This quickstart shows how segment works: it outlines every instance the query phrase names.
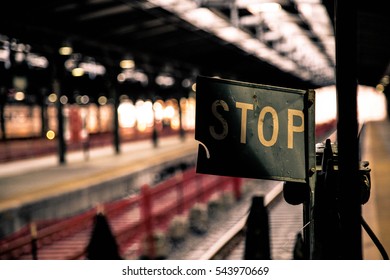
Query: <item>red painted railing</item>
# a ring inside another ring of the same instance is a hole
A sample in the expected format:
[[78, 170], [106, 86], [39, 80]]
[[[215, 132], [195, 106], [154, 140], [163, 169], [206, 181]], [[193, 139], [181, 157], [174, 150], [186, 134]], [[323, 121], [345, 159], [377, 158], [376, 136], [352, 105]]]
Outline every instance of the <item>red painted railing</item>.
[[[103, 210], [118, 244], [122, 255], [129, 256], [129, 248], [136, 247], [133, 253], [138, 255], [143, 240], [148, 240], [156, 230], [166, 230], [171, 220], [177, 215], [186, 215], [191, 208], [197, 203], [205, 203], [213, 197], [226, 192], [232, 192], [237, 200], [240, 196], [241, 178], [236, 178], [196, 174], [194, 169], [186, 171], [152, 187], [145, 185], [141, 187], [138, 195], [99, 206], [98, 208]], [[28, 225], [16, 233], [0, 241], [0, 259], [80, 259], [85, 258], [86, 248], [90, 235], [97, 209], [92, 209], [84, 213], [67, 219], [55, 221], [35, 221], [30, 231]], [[149, 246], [148, 256], [153, 256], [153, 246]], [[57, 243], [61, 243], [61, 250], [56, 250]]]

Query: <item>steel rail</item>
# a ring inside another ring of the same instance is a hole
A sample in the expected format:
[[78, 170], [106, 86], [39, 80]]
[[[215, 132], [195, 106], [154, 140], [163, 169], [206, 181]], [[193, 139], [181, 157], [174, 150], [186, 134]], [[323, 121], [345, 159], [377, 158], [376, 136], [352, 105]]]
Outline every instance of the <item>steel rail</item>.
[[[230, 252], [244, 237], [244, 232], [248, 214], [247, 214], [241, 219], [222, 236], [213, 245], [198, 259], [203, 260], [209, 260], [224, 259]], [[264, 206], [267, 207], [277, 200], [282, 194], [283, 190], [283, 183], [281, 182], [265, 195], [264, 200]]]

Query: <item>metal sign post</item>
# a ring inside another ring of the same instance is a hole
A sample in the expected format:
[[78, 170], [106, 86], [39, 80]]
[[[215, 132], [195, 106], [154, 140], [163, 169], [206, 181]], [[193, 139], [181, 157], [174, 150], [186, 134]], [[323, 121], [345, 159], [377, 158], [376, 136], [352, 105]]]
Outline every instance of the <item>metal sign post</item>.
[[359, 179], [358, 173], [359, 167], [358, 127], [357, 104], [356, 56], [357, 50], [356, 44], [357, 24], [356, 25], [357, 11], [356, 4], [347, 3], [347, 1], [336, 1], [335, 21], [336, 49], [336, 79], [338, 114], [337, 137], [339, 153], [340, 193], [340, 210], [339, 208], [341, 230], [340, 239], [343, 245], [340, 258], [345, 259], [362, 259], [361, 207], [360, 198]]

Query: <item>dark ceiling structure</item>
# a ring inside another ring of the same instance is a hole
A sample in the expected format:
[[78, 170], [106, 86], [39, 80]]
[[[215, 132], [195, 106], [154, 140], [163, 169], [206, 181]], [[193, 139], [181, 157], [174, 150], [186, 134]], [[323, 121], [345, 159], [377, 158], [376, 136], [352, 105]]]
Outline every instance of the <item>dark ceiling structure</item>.
[[[22, 1], [16, 0], [2, 5], [2, 15], [0, 19], [0, 37], [3, 49], [13, 42], [27, 44], [34, 53], [50, 58], [56, 55], [60, 46], [66, 43], [71, 45], [74, 51], [85, 57], [91, 57], [109, 69], [115, 69], [123, 57], [130, 55], [134, 58], [136, 66], [149, 73], [156, 73], [162, 69], [170, 69], [177, 76], [203, 75], [220, 77], [258, 83], [295, 88], [313, 88], [334, 84], [335, 80], [332, 71], [335, 67], [335, 60], [332, 56], [332, 46], [326, 53], [326, 45], [302, 12], [303, 5], [312, 3], [325, 9], [332, 25], [334, 22], [334, 0], [302, 1], [284, 0], [270, 1], [278, 3], [288, 20], [300, 28], [299, 34], [306, 34], [310, 41], [323, 55], [324, 65], [310, 65], [320, 59], [311, 55], [305, 46], [286, 44], [298, 39], [289, 39], [281, 33], [276, 34], [274, 28], [279, 25], [268, 16], [254, 18], [247, 3], [256, 1], [186, 0], [177, 1], [167, 0], [50, 0]], [[358, 1], [357, 60], [358, 83], [375, 87], [389, 70], [390, 54], [390, 17], [383, 1]], [[226, 24], [232, 32], [243, 31], [246, 39], [254, 44], [260, 41], [265, 51], [249, 49], [240, 39], [230, 40], [215, 31], [202, 19], [196, 23], [188, 18], [195, 15], [198, 11], [210, 11]], [[292, 60], [286, 67], [280, 60]], [[302, 57], [307, 61], [307, 65], [301, 65]], [[298, 75], [291, 70], [295, 67], [299, 70]], [[328, 67], [326, 76], [320, 71]], [[271, 57], [279, 58], [274, 62]]]

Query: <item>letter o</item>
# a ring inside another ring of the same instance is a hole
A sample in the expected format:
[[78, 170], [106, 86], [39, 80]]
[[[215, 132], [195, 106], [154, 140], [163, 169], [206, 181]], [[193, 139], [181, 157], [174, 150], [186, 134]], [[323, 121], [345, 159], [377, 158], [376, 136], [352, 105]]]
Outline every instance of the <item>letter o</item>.
[[[278, 116], [276, 110], [272, 107], [268, 106], [265, 106], [261, 111], [259, 115], [258, 122], [258, 136], [259, 140], [264, 146], [268, 147], [272, 146], [276, 143], [278, 136], [279, 129], [279, 125]], [[263, 132], [264, 126], [264, 121], [266, 113], [270, 113], [272, 117], [273, 123], [273, 131], [272, 136], [270, 140], [266, 140], [264, 137], [264, 130]]]

